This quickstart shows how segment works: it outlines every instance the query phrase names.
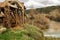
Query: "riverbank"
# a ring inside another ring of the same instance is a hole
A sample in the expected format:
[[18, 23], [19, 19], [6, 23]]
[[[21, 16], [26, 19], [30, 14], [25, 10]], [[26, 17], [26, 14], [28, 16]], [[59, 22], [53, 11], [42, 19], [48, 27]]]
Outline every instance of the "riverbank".
[[48, 37], [49, 36], [44, 36], [43, 30], [42, 32], [38, 27], [31, 25], [25, 25], [25, 28], [21, 30], [20, 29], [16, 30], [7, 29], [6, 31], [1, 34], [0, 35], [0, 40], [60, 40], [60, 38], [58, 38], [50, 36]]

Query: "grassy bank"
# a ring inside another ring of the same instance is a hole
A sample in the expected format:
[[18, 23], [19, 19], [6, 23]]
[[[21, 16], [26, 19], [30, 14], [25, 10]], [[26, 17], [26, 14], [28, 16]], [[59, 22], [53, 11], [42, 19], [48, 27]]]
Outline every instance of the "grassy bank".
[[58, 38], [46, 37], [43, 36], [43, 32], [38, 28], [35, 26], [31, 25], [27, 25], [23, 28], [25, 29], [19, 30], [21, 29], [15, 30], [7, 29], [7, 31], [6, 31], [1, 34], [0, 35], [0, 40], [60, 40], [60, 38]]

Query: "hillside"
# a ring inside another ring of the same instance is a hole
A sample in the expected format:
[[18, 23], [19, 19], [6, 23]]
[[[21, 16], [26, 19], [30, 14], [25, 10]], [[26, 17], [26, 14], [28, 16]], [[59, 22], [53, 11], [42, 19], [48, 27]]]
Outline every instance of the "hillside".
[[26, 19], [26, 23], [28, 23], [36, 26], [42, 29], [48, 29], [49, 27], [50, 22], [53, 21], [60, 22], [60, 6], [51, 6], [53, 7], [40, 8], [27, 10], [25, 11], [27, 18]]
[[[50, 6], [50, 7], [38, 8], [33, 10], [37, 10], [39, 12], [49, 13], [50, 12], [53, 10], [57, 9], [60, 10], [60, 6]], [[28, 13], [31, 9], [28, 10], [24, 11]]]

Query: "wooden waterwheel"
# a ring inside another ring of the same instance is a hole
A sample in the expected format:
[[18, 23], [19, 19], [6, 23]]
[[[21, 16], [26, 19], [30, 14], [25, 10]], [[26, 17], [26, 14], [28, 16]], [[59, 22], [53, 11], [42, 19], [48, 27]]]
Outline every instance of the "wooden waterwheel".
[[[3, 9], [4, 9], [3, 15], [4, 14], [3, 22], [2, 22], [3, 26], [5, 26], [7, 28], [15, 27], [15, 26], [19, 25], [19, 26], [24, 26], [24, 6], [23, 3], [22, 4], [19, 4], [18, 2], [14, 1], [5, 2], [3, 5], [5, 5], [5, 6], [3, 6]], [[9, 3], [10, 2], [10, 3]], [[1, 8], [1, 7], [0, 7]], [[1, 10], [0, 11], [1, 11]]]

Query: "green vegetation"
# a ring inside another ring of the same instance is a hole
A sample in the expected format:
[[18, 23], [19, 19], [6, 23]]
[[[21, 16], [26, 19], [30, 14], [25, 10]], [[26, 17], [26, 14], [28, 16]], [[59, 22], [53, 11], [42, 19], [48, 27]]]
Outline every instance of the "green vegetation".
[[60, 38], [58, 38], [46, 37], [43, 36], [43, 32], [38, 28], [36, 26], [30, 25], [26, 24], [28, 25], [25, 25], [25, 28], [21, 30], [20, 29], [18, 30], [13, 30], [9, 29], [5, 32], [1, 34], [0, 35], [0, 40], [59, 40]]
[[54, 6], [50, 7], [40, 8], [36, 9], [37, 11], [47, 13], [51, 12], [52, 10], [59, 9], [60, 7], [60, 6]]
[[5, 32], [1, 34], [0, 35], [0, 40], [39, 40], [40, 38], [43, 39], [41, 38], [43, 34], [41, 32], [43, 31], [39, 32], [38, 28], [32, 27], [32, 24], [31, 26], [27, 25], [23, 30], [12, 30], [10, 29], [9, 31], [9, 29]]
[[[41, 13], [42, 12], [47, 13], [51, 12], [51, 11], [56, 9], [60, 10], [60, 6], [51, 6], [51, 7], [39, 8], [33, 10], [36, 10]], [[29, 10], [24, 11], [28, 14], [30, 10]]]

